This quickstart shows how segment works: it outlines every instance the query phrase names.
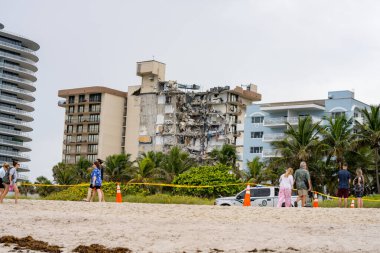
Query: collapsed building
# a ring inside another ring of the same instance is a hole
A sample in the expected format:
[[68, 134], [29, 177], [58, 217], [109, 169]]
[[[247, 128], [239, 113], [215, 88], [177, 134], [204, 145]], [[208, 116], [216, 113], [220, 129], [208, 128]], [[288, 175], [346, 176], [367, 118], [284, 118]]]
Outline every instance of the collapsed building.
[[154, 151], [169, 151], [173, 146], [177, 146], [199, 160], [208, 159], [208, 154], [215, 148], [219, 148], [224, 144], [236, 145], [238, 155], [238, 164], [242, 169], [244, 119], [247, 105], [249, 105], [254, 101], [261, 101], [261, 96], [257, 91], [257, 86], [252, 84], [247, 85], [244, 89], [240, 86], [232, 89], [228, 86], [211, 88], [206, 91], [200, 91], [200, 86], [193, 84], [181, 84], [176, 81], [165, 81], [165, 64], [157, 61], [137, 62], [137, 75], [142, 77], [142, 83], [138, 86], [130, 86], [128, 90], [128, 99], [125, 141], [125, 152], [131, 154], [133, 159], [143, 152]]

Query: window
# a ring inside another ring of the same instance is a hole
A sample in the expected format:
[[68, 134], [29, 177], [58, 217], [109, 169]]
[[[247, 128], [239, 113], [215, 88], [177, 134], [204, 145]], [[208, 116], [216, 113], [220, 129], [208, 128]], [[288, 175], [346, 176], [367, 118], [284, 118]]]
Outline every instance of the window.
[[75, 163], [77, 163], [80, 159], [81, 156], [80, 155], [76, 155], [75, 158]]
[[263, 147], [250, 147], [250, 153], [259, 154], [261, 154], [263, 149]]
[[97, 155], [87, 155], [87, 160], [90, 161], [95, 161], [97, 159]]
[[77, 135], [77, 142], [81, 142], [82, 140], [82, 135]]
[[73, 125], [68, 125], [66, 130], [68, 134], [69, 133], [73, 133]]
[[346, 114], [345, 113], [345, 112], [332, 112], [331, 115], [333, 119], [338, 118], [336, 117], [340, 117]]
[[84, 105], [80, 105], [79, 107], [78, 105], [78, 112], [80, 113], [84, 112]]
[[88, 141], [91, 142], [97, 142], [98, 140], [98, 135], [90, 134], [88, 137]]
[[73, 116], [72, 115], [68, 115], [67, 118], [67, 123], [72, 123], [73, 121]]
[[79, 103], [86, 102], [85, 97], [85, 95], [79, 95]]
[[70, 163], [70, 155], [66, 155], [65, 158], [64, 162], [66, 163]]
[[82, 133], [83, 131], [83, 125], [78, 125], [77, 128], [77, 133]]
[[66, 142], [68, 143], [72, 141], [72, 136], [71, 135], [67, 135], [66, 138]]
[[354, 118], [359, 118], [360, 117], [360, 113], [358, 112], [354, 112]]
[[78, 115], [78, 122], [83, 122], [84, 120], [83, 115]]
[[89, 101], [92, 102], [101, 102], [101, 93], [97, 93], [99, 94], [90, 94], [89, 97]]
[[89, 153], [93, 153], [97, 152], [98, 148], [98, 145], [96, 144], [89, 144], [88, 147], [88, 151]]
[[69, 104], [73, 104], [75, 100], [75, 96], [69, 96], [68, 104], [69, 102]]
[[81, 151], [81, 145], [76, 145], [76, 153], [80, 153]]
[[89, 110], [91, 112], [100, 112], [100, 105], [98, 104], [94, 104], [96, 105], [90, 105]]
[[171, 104], [171, 96], [166, 96], [165, 99], [165, 104]]
[[262, 138], [263, 136], [263, 132], [262, 131], [260, 132], [251, 132], [251, 138]]
[[252, 123], [263, 123], [264, 117], [263, 116], [260, 116], [256, 117], [252, 117]]
[[270, 188], [253, 188], [255, 189], [251, 190], [251, 196], [256, 197], [266, 197], [270, 196]]
[[99, 122], [100, 118], [100, 115], [98, 114], [91, 114], [89, 120], [91, 122]]
[[97, 124], [89, 124], [88, 127], [88, 132], [98, 132], [99, 130], [99, 125]]
[[74, 108], [76, 107], [73, 106], [69, 106], [68, 111], [68, 113], [74, 113]]
[[67, 145], [65, 148], [66, 153], [70, 153], [71, 149], [71, 148], [72, 147]]

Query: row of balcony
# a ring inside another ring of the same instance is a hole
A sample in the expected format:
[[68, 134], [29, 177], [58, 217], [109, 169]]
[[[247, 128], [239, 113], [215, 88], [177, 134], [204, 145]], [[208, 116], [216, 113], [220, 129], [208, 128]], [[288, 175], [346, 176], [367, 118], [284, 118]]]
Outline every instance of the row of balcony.
[[66, 120], [65, 123], [67, 124], [88, 123], [95, 123], [100, 122], [100, 118], [95, 118], [85, 117], [80, 120], [76, 119]]
[[101, 100], [99, 99], [88, 99], [90, 100], [85, 99], [77, 102], [73, 101], [75, 102], [68, 102], [65, 100], [59, 100], [58, 102], [58, 106], [74, 105], [78, 103], [88, 103], [86, 102], [93, 103], [101, 103]]
[[9, 112], [7, 113], [16, 114], [23, 115], [31, 117], [31, 113], [30, 113], [26, 111], [14, 108], [12, 108], [5, 106], [0, 106], [0, 111]]
[[26, 127], [30, 127], [30, 124], [27, 122], [19, 120], [14, 119], [1, 116], [0, 115], [0, 120], [1, 122], [5, 122], [10, 124], [21, 125]]
[[4, 101], [6, 101], [12, 103], [16, 103], [25, 105], [33, 107], [31, 106], [33, 106], [33, 102], [30, 102], [26, 100], [13, 97], [5, 95], [0, 95], [0, 99]]
[[76, 155], [96, 154], [99, 151], [96, 149], [92, 150], [63, 150], [63, 154]]
[[63, 143], [67, 145], [68, 144], [76, 144], [91, 143], [98, 143], [98, 139], [89, 140], [87, 139], [82, 139], [80, 140], [64, 140]]
[[27, 95], [32, 96], [32, 94], [33, 92], [23, 89], [18, 88], [11, 85], [4, 84], [0, 84], [0, 89], [4, 90], [11, 91]]
[[22, 78], [16, 76], [3, 73], [0, 73], [0, 77], [6, 79], [13, 81], [19, 82], [22, 83], [29, 85], [34, 85], [34, 82], [31, 81], [26, 79]]
[[29, 134], [26, 133], [21, 131], [11, 129], [0, 127], [0, 133], [7, 134], [9, 134], [17, 136], [21, 136], [29, 138]]
[[27, 144], [22, 142], [8, 140], [6, 139], [1, 139], [0, 137], [0, 144], [9, 145], [20, 147], [24, 147], [25, 148], [30, 149], [30, 145]]
[[79, 131], [75, 131], [73, 130], [74, 131], [69, 131], [65, 130], [64, 133], [67, 134], [80, 134], [95, 133], [99, 133], [99, 129], [95, 130], [90, 130], [84, 131], [86, 130]]
[[0, 155], [7, 156], [15, 157], [17, 159], [25, 159], [29, 160], [30, 159], [29, 155], [19, 152], [15, 151], [12, 151], [0, 149]]
[[25, 68], [15, 65], [2, 62], [0, 62], [0, 67], [6, 68], [17, 71], [26, 73], [33, 76], [36, 74], [34, 72]]

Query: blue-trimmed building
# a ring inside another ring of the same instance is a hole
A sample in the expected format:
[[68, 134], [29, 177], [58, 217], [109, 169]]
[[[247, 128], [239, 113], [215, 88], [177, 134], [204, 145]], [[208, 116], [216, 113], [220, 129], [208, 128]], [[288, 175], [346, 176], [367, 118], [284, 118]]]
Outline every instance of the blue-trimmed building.
[[361, 109], [368, 107], [368, 105], [354, 98], [354, 92], [346, 91], [336, 91], [328, 92], [328, 99], [288, 102], [284, 102], [260, 104], [252, 104], [247, 109], [244, 126], [244, 139], [243, 168], [247, 168], [247, 161], [251, 161], [254, 157], [259, 157], [263, 159], [281, 155], [271, 147], [271, 142], [285, 138], [284, 132], [287, 127], [286, 122], [297, 125], [299, 117], [306, 116], [311, 116], [314, 122], [321, 121], [324, 116], [337, 116], [344, 113], [348, 118], [353, 117], [355, 120], [362, 121]]

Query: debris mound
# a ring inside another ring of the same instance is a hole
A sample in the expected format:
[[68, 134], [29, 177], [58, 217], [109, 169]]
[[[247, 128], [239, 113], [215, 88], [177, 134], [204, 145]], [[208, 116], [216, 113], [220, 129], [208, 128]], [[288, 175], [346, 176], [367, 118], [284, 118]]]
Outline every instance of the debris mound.
[[6, 245], [14, 244], [18, 245], [17, 249], [34, 250], [43, 252], [56, 253], [60, 253], [62, 252], [61, 247], [54, 245], [50, 245], [46, 242], [33, 239], [31, 236], [28, 236], [23, 238], [19, 238], [12, 236], [3, 236], [1, 237], [0, 238], [0, 243], [2, 243]]
[[73, 252], [84, 253], [129, 253], [133, 252], [129, 249], [127, 248], [118, 247], [114, 248], [106, 248], [105, 246], [97, 244], [90, 244], [92, 245], [88, 246], [81, 245], [77, 247], [73, 250]]

